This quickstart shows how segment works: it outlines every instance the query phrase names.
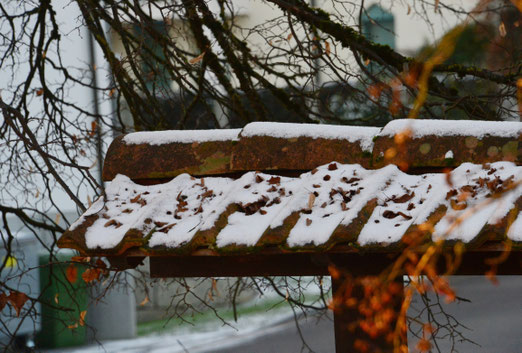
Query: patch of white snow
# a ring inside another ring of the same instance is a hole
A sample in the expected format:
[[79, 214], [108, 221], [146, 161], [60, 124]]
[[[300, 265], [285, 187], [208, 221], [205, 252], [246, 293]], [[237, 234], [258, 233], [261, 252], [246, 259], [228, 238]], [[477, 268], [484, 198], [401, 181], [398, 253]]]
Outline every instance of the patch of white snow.
[[245, 126], [241, 132], [241, 137], [264, 136], [269, 136], [279, 138], [294, 138], [303, 137], [346, 140], [352, 143], [359, 143], [361, 147], [364, 151], [371, 151], [373, 147], [373, 138], [378, 134], [381, 129], [377, 127], [369, 127], [321, 124], [275, 123], [277, 122], [253, 122]]
[[123, 137], [123, 141], [127, 144], [141, 144], [158, 145], [174, 143], [188, 143], [201, 142], [237, 140], [241, 129], [214, 129], [210, 130], [178, 130], [156, 131], [150, 131], [136, 132], [128, 134]]
[[472, 136], [480, 139], [486, 136], [494, 136], [510, 138], [518, 138], [522, 133], [522, 122], [514, 122], [478, 121], [454, 120], [407, 119], [397, 119], [389, 122], [380, 132], [379, 136], [393, 136], [401, 132], [410, 130], [413, 138], [418, 138], [429, 135], [442, 136]]

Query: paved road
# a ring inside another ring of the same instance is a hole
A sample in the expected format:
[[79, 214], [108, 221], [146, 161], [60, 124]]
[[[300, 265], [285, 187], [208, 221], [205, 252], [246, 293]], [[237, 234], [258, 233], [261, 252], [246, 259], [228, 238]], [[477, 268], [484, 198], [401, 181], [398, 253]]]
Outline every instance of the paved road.
[[[465, 342], [457, 346], [457, 351], [461, 353], [487, 353], [491, 352], [508, 353], [522, 353], [522, 276], [507, 276], [499, 277], [499, 285], [495, 286], [484, 277], [462, 277], [452, 277], [451, 282], [458, 295], [471, 300], [471, 303], [462, 302], [446, 305], [447, 310], [462, 324], [470, 329], [463, 331], [464, 335], [481, 346]], [[451, 352], [451, 346], [447, 343], [441, 345], [441, 352]]]
[[[298, 331], [295, 320], [289, 320], [279, 325], [280, 330], [273, 330], [268, 334], [255, 337], [254, 335], [251, 340], [240, 345], [217, 350], [212, 349], [207, 352], [215, 353], [253, 353], [282, 352], [286, 353], [301, 352], [308, 352], [309, 350], [304, 344]], [[303, 317], [298, 320], [300, 331], [308, 346], [313, 352], [320, 353], [330, 353], [335, 352], [335, 347], [332, 316], [331, 315], [324, 317], [319, 321], [315, 318], [310, 317], [307, 319]]]
[[[471, 303], [463, 302], [444, 305], [445, 309], [469, 329], [462, 329], [464, 336], [480, 345], [460, 341], [455, 350], [461, 353], [487, 353], [491, 352], [508, 353], [522, 353], [522, 277], [499, 277], [500, 283], [497, 287], [484, 277], [454, 277], [451, 281], [458, 296], [470, 299]], [[260, 336], [236, 346], [223, 349], [212, 349], [207, 352], [215, 353], [261, 353], [282, 352], [289, 353], [308, 352], [303, 346], [294, 322], [284, 322], [280, 327]], [[317, 324], [313, 321], [306, 321], [300, 320], [302, 333], [307, 342], [314, 352], [334, 352], [333, 322], [329, 320], [322, 320]], [[441, 341], [439, 347], [441, 352], [452, 352], [452, 347], [449, 341]], [[410, 351], [415, 352], [414, 348], [416, 340], [409, 337]], [[419, 298], [415, 298], [415, 304], [419, 305]]]

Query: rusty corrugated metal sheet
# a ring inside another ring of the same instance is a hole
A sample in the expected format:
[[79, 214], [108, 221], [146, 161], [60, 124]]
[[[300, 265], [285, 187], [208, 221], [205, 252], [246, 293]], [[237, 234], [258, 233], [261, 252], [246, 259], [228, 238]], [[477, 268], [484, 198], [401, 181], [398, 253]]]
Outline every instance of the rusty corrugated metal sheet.
[[103, 174], [104, 181], [110, 181], [118, 174], [126, 175], [134, 179], [160, 179], [171, 178], [183, 173], [189, 173], [195, 175], [205, 175], [222, 174], [230, 172], [230, 163], [232, 152], [237, 141], [232, 139], [223, 141], [177, 142], [158, 144], [141, 143], [129, 144], [124, 141], [125, 135], [116, 138], [109, 147], [104, 163]]
[[[496, 133], [499, 122], [481, 122], [489, 131], [483, 136], [456, 130], [453, 135], [438, 135], [428, 130], [418, 132], [418, 124], [409, 129], [401, 119], [388, 124], [382, 131], [378, 128], [366, 128], [367, 140], [375, 142], [370, 144], [354, 139], [352, 135], [361, 135], [360, 127], [318, 125], [317, 137], [313, 135], [313, 127], [309, 124], [285, 124], [271, 123], [267, 133], [259, 134], [245, 133], [251, 130], [248, 125], [242, 130], [230, 130], [229, 139], [203, 140], [198, 142], [174, 141], [167, 143], [155, 143], [153, 132], [149, 142], [127, 143], [124, 136], [117, 137], [108, 150], [104, 165], [103, 176], [105, 181], [110, 181], [118, 174], [126, 175], [135, 181], [169, 179], [185, 172], [195, 176], [241, 173], [252, 170], [267, 171], [305, 171], [333, 161], [345, 164], [359, 164], [367, 168], [379, 168], [389, 164], [396, 164], [404, 170], [409, 169], [456, 167], [464, 162], [481, 163], [500, 161], [512, 161], [520, 166], [522, 155], [522, 144], [521, 139], [522, 123], [508, 123], [513, 134], [505, 134], [505, 130]], [[270, 130], [292, 130], [293, 125], [297, 131], [289, 137], [283, 137], [277, 133], [270, 137]], [[441, 126], [451, 125], [451, 121], [429, 121]], [[457, 125], [472, 126], [477, 122], [457, 121]], [[407, 127], [403, 132], [392, 128], [399, 123]], [[298, 130], [305, 126], [307, 134], [300, 136]], [[190, 135], [193, 131], [182, 132]], [[420, 120], [421, 127], [425, 121]]]
[[[460, 240], [470, 248], [477, 247], [486, 241], [500, 241], [508, 239], [509, 226], [517, 222], [522, 204], [522, 169], [507, 161], [486, 165], [464, 164], [450, 173], [411, 175], [401, 172], [394, 165], [371, 171], [358, 165], [328, 164], [295, 178], [275, 176], [251, 171], [238, 179], [216, 177], [196, 178], [183, 174], [167, 183], [148, 186], [136, 184], [124, 176], [120, 176], [106, 189], [106, 198], [96, 201], [82, 218], [63, 235], [58, 246], [75, 248], [85, 255], [116, 255], [137, 247], [145, 254], [189, 254], [200, 249], [210, 249], [219, 253], [251, 253], [267, 248], [277, 248], [283, 251], [324, 251], [337, 247], [341, 247], [367, 251], [378, 251], [383, 248], [399, 248], [406, 245], [414, 239], [428, 242], [441, 238], [452, 244]], [[509, 240], [519, 244], [522, 235], [512, 232]]]

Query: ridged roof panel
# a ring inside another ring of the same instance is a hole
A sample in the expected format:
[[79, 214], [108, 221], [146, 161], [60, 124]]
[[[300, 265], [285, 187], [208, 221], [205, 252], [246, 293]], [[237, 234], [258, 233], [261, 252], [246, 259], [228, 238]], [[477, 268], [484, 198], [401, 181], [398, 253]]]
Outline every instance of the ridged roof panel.
[[522, 168], [510, 162], [500, 162], [484, 165], [465, 163], [449, 173], [434, 173], [415, 175], [406, 174], [393, 165], [373, 170], [363, 168], [359, 165], [332, 162], [295, 177], [285, 177], [249, 171], [237, 179], [218, 177], [195, 178], [183, 173], [166, 183], [148, 186], [136, 184], [126, 176], [118, 175], [107, 188], [105, 197], [96, 201], [60, 240], [60, 245], [75, 247], [83, 253], [119, 253], [131, 247], [138, 247], [149, 253], [164, 252], [189, 253], [197, 249], [205, 248], [226, 252], [242, 252], [274, 246], [287, 250], [311, 249], [327, 249], [340, 245], [371, 249], [399, 245], [406, 235], [426, 236], [428, 240], [444, 239], [463, 242], [472, 247], [486, 240], [501, 240], [507, 237], [516, 242], [520, 240], [522, 232], [520, 216]]

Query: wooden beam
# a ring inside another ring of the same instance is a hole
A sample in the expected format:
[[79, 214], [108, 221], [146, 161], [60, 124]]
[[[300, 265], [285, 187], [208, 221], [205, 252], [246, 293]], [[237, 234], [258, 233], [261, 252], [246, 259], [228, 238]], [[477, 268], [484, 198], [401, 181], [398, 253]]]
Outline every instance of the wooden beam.
[[[150, 256], [150, 271], [152, 277], [210, 277], [214, 276], [229, 277], [252, 276], [289, 276], [328, 275], [328, 265], [334, 265], [345, 270], [354, 275], [375, 275], [380, 273], [393, 263], [399, 253], [362, 253], [358, 252], [344, 253], [333, 253], [303, 252], [296, 253], [251, 254], [245, 255], [181, 256]], [[492, 267], [486, 263], [487, 259], [497, 258], [504, 254], [500, 251], [469, 251], [464, 254], [461, 265], [454, 274], [459, 275], [483, 275]], [[522, 251], [512, 251], [506, 260], [499, 264], [496, 270], [498, 275], [522, 275]], [[441, 256], [438, 265], [439, 273], [445, 273], [446, 269], [445, 257]]]

